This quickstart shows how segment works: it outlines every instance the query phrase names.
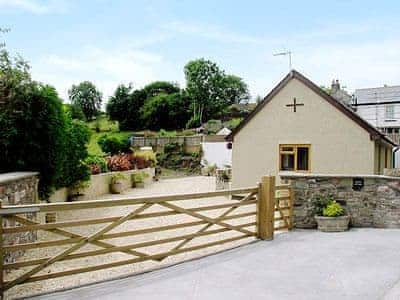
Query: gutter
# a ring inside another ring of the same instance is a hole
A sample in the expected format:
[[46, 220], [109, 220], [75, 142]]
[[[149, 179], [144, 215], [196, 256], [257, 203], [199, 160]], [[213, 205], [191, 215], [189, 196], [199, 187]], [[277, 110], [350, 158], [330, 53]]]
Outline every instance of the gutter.
[[396, 146], [393, 150], [392, 155], [392, 167], [395, 168], [395, 161], [396, 163], [395, 159], [395, 155], [398, 150], [400, 150], [400, 146]]

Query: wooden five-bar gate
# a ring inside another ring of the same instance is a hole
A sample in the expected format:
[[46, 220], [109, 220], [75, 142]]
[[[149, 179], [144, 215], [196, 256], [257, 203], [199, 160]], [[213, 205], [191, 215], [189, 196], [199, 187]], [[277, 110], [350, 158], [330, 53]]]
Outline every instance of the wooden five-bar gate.
[[[17, 206], [1, 206], [0, 211], [0, 268], [0, 282], [1, 294], [17, 285], [100, 270], [148, 261], [160, 262], [167, 257], [249, 238], [257, 238], [263, 240], [272, 240], [275, 230], [291, 229], [293, 225], [293, 193], [288, 185], [276, 186], [274, 176], [264, 176], [258, 186], [237, 189], [187, 194], [167, 195], [147, 197], [63, 203], [53, 203]], [[124, 214], [120, 215], [58, 221], [46, 223], [42, 215], [55, 212], [59, 214], [82, 210], [91, 211], [97, 209], [123, 207]], [[102, 260], [100, 264], [88, 265], [80, 263], [67, 270], [46, 271], [56, 263], [60, 264], [74, 260], [108, 254], [121, 253], [129, 258], [115, 261]], [[146, 219], [160, 220], [170, 216], [183, 216], [188, 216], [194, 220], [188, 221], [175, 221], [171, 224], [158, 226], [136, 227], [135, 222]], [[40, 239], [19, 243], [8, 243], [7, 235], [16, 237], [20, 234], [29, 233], [35, 234], [45, 232], [62, 238]], [[137, 241], [122, 245], [114, 243], [113, 239], [123, 239], [147, 234], [158, 237], [157, 239]], [[158, 234], [183, 229], [191, 229], [190, 233], [159, 238]], [[176, 242], [166, 250], [146, 251], [147, 247], [163, 245]], [[185, 202], [197, 203], [203, 198], [212, 204], [206, 205], [186, 207]], [[95, 230], [88, 234], [79, 233], [83, 227], [96, 225]], [[45, 257], [30, 256], [30, 250], [39, 250]], [[4, 260], [14, 252], [22, 253], [18, 258]], [[55, 249], [55, 255], [46, 256], [45, 248]], [[208, 241], [192, 244], [194, 240], [206, 236]], [[130, 223], [133, 227], [117, 231], [122, 225]], [[221, 233], [232, 232], [233, 236], [225, 237]], [[213, 241], [208, 240], [211, 235], [215, 236]], [[93, 246], [90, 250], [85, 249], [87, 245]], [[212, 203], [217, 196], [220, 201]], [[154, 210], [155, 206], [162, 209]]]

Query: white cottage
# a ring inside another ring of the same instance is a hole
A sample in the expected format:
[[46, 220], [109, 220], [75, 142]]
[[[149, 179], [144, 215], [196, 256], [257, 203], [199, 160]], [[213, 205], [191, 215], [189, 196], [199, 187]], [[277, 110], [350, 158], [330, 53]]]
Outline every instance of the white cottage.
[[281, 172], [307, 172], [327, 174], [381, 174], [384, 168], [392, 166], [392, 150], [395, 145], [392, 141], [344, 105], [333, 98], [312, 82], [297, 71], [292, 70], [265, 98], [254, 110], [227, 138], [232, 144], [232, 165], [233, 187], [253, 185], [264, 175], [277, 175]]

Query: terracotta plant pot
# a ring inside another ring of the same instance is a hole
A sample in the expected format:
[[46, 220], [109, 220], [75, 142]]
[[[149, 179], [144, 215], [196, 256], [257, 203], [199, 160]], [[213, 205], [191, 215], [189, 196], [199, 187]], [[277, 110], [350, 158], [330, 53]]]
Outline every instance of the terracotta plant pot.
[[318, 225], [318, 229], [319, 231], [328, 232], [340, 232], [347, 231], [349, 226], [350, 216], [331, 217], [319, 216], [315, 216], [315, 219]]

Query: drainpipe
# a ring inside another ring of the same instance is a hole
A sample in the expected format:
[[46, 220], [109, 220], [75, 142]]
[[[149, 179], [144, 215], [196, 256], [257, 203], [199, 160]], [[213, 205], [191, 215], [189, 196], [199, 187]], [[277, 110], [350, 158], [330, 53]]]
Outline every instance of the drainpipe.
[[398, 150], [400, 150], [400, 146], [396, 146], [393, 151], [392, 154], [392, 166], [394, 169], [396, 165], [395, 164], [396, 160], [395, 162], [395, 155]]

